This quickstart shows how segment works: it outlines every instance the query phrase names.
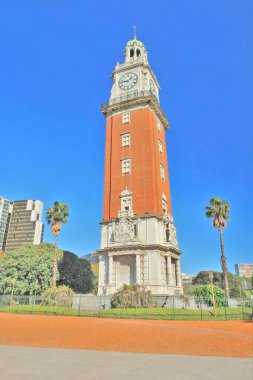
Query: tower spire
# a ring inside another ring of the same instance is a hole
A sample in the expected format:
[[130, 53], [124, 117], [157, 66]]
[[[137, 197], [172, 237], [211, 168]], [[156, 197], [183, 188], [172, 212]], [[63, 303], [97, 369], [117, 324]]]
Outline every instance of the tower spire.
[[134, 24], [133, 29], [134, 39], [138, 39], [136, 37], [136, 27]]

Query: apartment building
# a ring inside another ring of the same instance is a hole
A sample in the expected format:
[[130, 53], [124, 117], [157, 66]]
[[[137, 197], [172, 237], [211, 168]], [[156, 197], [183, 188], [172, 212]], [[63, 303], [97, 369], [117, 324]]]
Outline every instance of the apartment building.
[[17, 201], [14, 201], [12, 206], [7, 233], [5, 248], [4, 250], [7, 252], [11, 251], [19, 247], [24, 244], [40, 244], [43, 240], [44, 230], [44, 226], [41, 220], [42, 220], [43, 203], [38, 200], [21, 200]]
[[5, 249], [6, 241], [7, 237], [8, 225], [9, 227], [10, 218], [12, 207], [12, 202], [9, 200], [1, 196], [0, 197], [0, 251], [4, 251]]

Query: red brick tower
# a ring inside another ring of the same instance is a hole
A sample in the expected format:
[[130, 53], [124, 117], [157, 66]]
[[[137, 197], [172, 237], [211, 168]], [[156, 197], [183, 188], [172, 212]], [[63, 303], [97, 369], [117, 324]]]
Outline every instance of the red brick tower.
[[106, 147], [105, 168], [104, 213], [102, 223], [102, 235], [101, 248], [99, 252], [99, 287], [98, 294], [112, 294], [124, 284], [132, 284], [137, 283], [150, 290], [155, 294], [182, 294], [180, 263], [180, 253], [177, 242], [175, 228], [172, 217], [165, 132], [169, 127], [168, 121], [159, 104], [159, 84], [148, 63], [147, 54], [145, 47], [142, 42], [135, 38], [128, 42], [125, 51], [125, 63], [117, 64], [112, 75], [113, 83], [109, 102], [102, 106], [102, 111], [106, 119]]

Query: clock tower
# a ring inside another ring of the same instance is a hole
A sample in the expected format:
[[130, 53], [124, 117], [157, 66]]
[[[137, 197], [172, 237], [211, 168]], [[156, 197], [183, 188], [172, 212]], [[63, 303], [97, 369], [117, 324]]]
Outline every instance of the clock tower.
[[102, 105], [102, 111], [106, 119], [105, 179], [104, 186], [104, 212], [101, 224], [101, 248], [97, 251], [99, 258], [99, 275], [98, 294], [112, 294], [126, 284], [138, 284], [155, 294], [165, 294], [169, 295], [182, 294], [180, 263], [180, 255], [174, 222], [172, 217], [165, 133], [169, 127], [169, 123], [159, 104], [159, 84], [148, 62], [147, 52], [144, 44], [135, 38], [127, 43], [124, 54], [125, 62], [121, 64], [117, 63], [112, 75], [113, 84], [109, 101]]

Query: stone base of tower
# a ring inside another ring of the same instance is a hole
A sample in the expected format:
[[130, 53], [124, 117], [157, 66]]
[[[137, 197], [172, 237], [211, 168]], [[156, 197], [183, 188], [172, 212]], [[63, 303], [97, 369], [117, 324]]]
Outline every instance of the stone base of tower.
[[99, 274], [98, 295], [109, 295], [114, 293], [120, 289], [124, 284], [130, 285], [135, 284], [139, 284], [146, 290], [150, 290], [153, 295], [178, 295], [183, 294], [183, 290], [181, 282], [180, 261], [179, 262], [180, 251], [173, 248], [172, 249], [156, 246], [145, 247], [141, 245], [139, 246], [133, 245], [125, 248], [121, 246], [110, 249], [102, 249], [98, 251], [99, 257]]

